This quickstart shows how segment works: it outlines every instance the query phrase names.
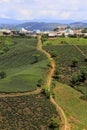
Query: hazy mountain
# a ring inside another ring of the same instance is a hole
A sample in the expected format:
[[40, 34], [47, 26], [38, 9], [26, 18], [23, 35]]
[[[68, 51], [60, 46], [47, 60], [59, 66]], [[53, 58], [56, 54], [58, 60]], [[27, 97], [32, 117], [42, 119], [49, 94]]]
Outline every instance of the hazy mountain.
[[69, 24], [71, 26], [69, 27], [76, 28], [87, 28], [87, 23], [80, 22], [77, 22]]
[[18, 27], [22, 27], [28, 30], [39, 30], [43, 31], [48, 30], [52, 30], [58, 26], [58, 25], [62, 25], [63, 24], [55, 23], [50, 23], [36, 22], [27, 22], [29, 23], [25, 23], [15, 26]]
[[76, 22], [72, 20], [61, 20], [47, 19], [40, 19], [26, 20], [16, 20], [10, 19], [0, 18], [0, 28], [7, 28], [12, 29], [22, 27], [28, 30], [39, 30], [43, 31], [48, 30], [52, 30], [58, 26], [59, 25], [65, 25], [69, 26], [73, 28], [86, 28], [87, 27], [87, 23], [86, 23], [87, 20], [84, 20], [85, 22]]
[[61, 25], [71, 26], [69, 27], [73, 28], [86, 28], [87, 27], [87, 23], [79, 22], [72, 23], [70, 24], [56, 23], [50, 23], [36, 22], [26, 22], [28, 23], [24, 23], [16, 26], [17, 27], [22, 27], [28, 30], [38, 30], [38, 29], [42, 31], [48, 30], [52, 30], [58, 26]]

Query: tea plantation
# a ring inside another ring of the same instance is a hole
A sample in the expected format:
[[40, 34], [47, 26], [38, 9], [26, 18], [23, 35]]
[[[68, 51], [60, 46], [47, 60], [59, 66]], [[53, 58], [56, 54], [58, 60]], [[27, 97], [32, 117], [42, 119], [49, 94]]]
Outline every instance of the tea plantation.
[[49, 130], [49, 126], [51, 122], [51, 118], [55, 118], [57, 117], [57, 113], [55, 107], [50, 103], [49, 99], [48, 99], [42, 95], [40, 94], [36, 95], [34, 95], [18, 97], [1, 98], [0, 99], [0, 130], [5, 130], [3, 129], [8, 130], [38, 130], [45, 129]]
[[[52, 58], [54, 58], [56, 63], [56, 68], [55, 73], [53, 77], [52, 90], [54, 91], [55, 95], [55, 99], [58, 104], [62, 107], [65, 113], [70, 124], [72, 130], [86, 130], [87, 128], [87, 89], [87, 39], [80, 39], [77, 41], [79, 39], [66, 38], [59, 38], [55, 39], [49, 39], [43, 43], [43, 48], [51, 54]], [[63, 42], [59, 41], [62, 40], [63, 40]], [[66, 41], [67, 39], [67, 43]]]
[[47, 67], [48, 61], [46, 57], [46, 56], [36, 49], [37, 43], [37, 38], [21, 37], [0, 37], [0, 73], [1, 75], [3, 71], [5, 73], [5, 77], [3, 79], [0, 75], [0, 92], [18, 92], [31, 91], [36, 89], [37, 87], [38, 82], [40, 79], [44, 79], [43, 82], [45, 81], [45, 76], [47, 72], [48, 66]]
[[[64, 83], [65, 83], [69, 85], [71, 85], [72, 78], [73, 74], [77, 73], [77, 74], [81, 72], [84, 67], [86, 73], [87, 62], [85, 61], [85, 57], [80, 53], [74, 45], [46, 45], [48, 46], [44, 46], [44, 47], [47, 51], [51, 53], [51, 54], [54, 58], [56, 62], [56, 70], [55, 75], [59, 77], [55, 79], [61, 82]], [[86, 88], [87, 84], [87, 80], [86, 78], [84, 82], [81, 82], [77, 84], [75, 84], [75, 89], [76, 87], [79, 91], [79, 88], [81, 88], [80, 91], [84, 93], [85, 92], [86, 94], [87, 90]], [[78, 60], [78, 62], [76, 66], [73, 66], [72, 63], [74, 58]], [[80, 46], [84, 51], [85, 53], [86, 48], [87, 47]], [[84, 87], [79, 87], [82, 86]], [[55, 78], [55, 76], [53, 77]]]

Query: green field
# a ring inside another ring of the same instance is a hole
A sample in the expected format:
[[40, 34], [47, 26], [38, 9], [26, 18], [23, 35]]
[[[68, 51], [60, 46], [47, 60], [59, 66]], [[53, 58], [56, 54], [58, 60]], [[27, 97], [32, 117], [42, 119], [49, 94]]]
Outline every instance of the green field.
[[44, 45], [49, 44], [47, 45], [53, 44], [51, 45], [55, 45], [62, 44], [60, 45], [65, 44], [76, 44], [80, 45], [85, 44], [87, 45], [87, 39], [83, 38], [59, 38], [61, 37], [53, 39], [46, 39], [48, 40], [44, 41]]
[[[47, 72], [48, 66], [47, 67], [48, 61], [45, 55], [40, 52], [41, 51], [36, 50], [37, 43], [37, 39], [35, 38], [30, 38], [12, 37], [14, 38], [8, 37], [0, 37], [0, 52], [4, 52], [0, 54], [0, 72], [3, 71], [6, 73], [6, 78], [2, 79], [0, 79], [0, 92], [18, 92], [31, 91], [36, 89], [37, 87], [38, 80], [43, 79], [44, 79], [43, 82], [45, 81], [45, 76]], [[5, 48], [8, 48], [6, 51]]]

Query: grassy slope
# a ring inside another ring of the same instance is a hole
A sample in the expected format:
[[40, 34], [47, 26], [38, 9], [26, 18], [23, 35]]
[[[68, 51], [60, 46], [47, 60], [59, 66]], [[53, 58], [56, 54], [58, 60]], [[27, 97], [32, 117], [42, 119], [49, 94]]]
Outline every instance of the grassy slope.
[[83, 130], [81, 129], [85, 128], [85, 130], [87, 129], [87, 102], [82, 100], [79, 98], [81, 95], [82, 94], [72, 88], [64, 84], [58, 83], [56, 84], [56, 88], [54, 89], [56, 102], [63, 108], [68, 118], [70, 123], [71, 123], [72, 129], [73, 130]]
[[[36, 39], [20, 38], [15, 38], [11, 39], [11, 37], [9, 41], [12, 41], [17, 43], [10, 47], [11, 48], [7, 52], [1, 55], [0, 56], [0, 71], [5, 71], [7, 75], [8, 76], [4, 79], [0, 80], [0, 91], [3, 92], [15, 92], [20, 91], [22, 92], [27, 91], [31, 91], [36, 89], [38, 80], [42, 78], [44, 78], [44, 76], [46, 73], [47, 67], [48, 69], [47, 64], [48, 62], [46, 58], [43, 54], [36, 50], [37, 41]], [[35, 62], [35, 57], [32, 55], [34, 55], [37, 54], [39, 55], [38, 61], [37, 63], [33, 63]], [[6, 38], [5, 38], [3, 40], [6, 44]], [[8, 42], [8, 39], [7, 40]]]

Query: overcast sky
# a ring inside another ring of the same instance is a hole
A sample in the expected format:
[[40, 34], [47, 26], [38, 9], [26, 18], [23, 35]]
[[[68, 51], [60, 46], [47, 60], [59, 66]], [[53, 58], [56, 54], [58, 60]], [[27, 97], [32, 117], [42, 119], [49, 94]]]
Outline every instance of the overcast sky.
[[5, 18], [18, 19], [23, 20], [40, 19], [59, 19], [57, 20], [61, 19], [68, 20], [66, 19], [75, 20], [82, 20], [87, 19], [87, 0], [0, 0], [0, 18]]

